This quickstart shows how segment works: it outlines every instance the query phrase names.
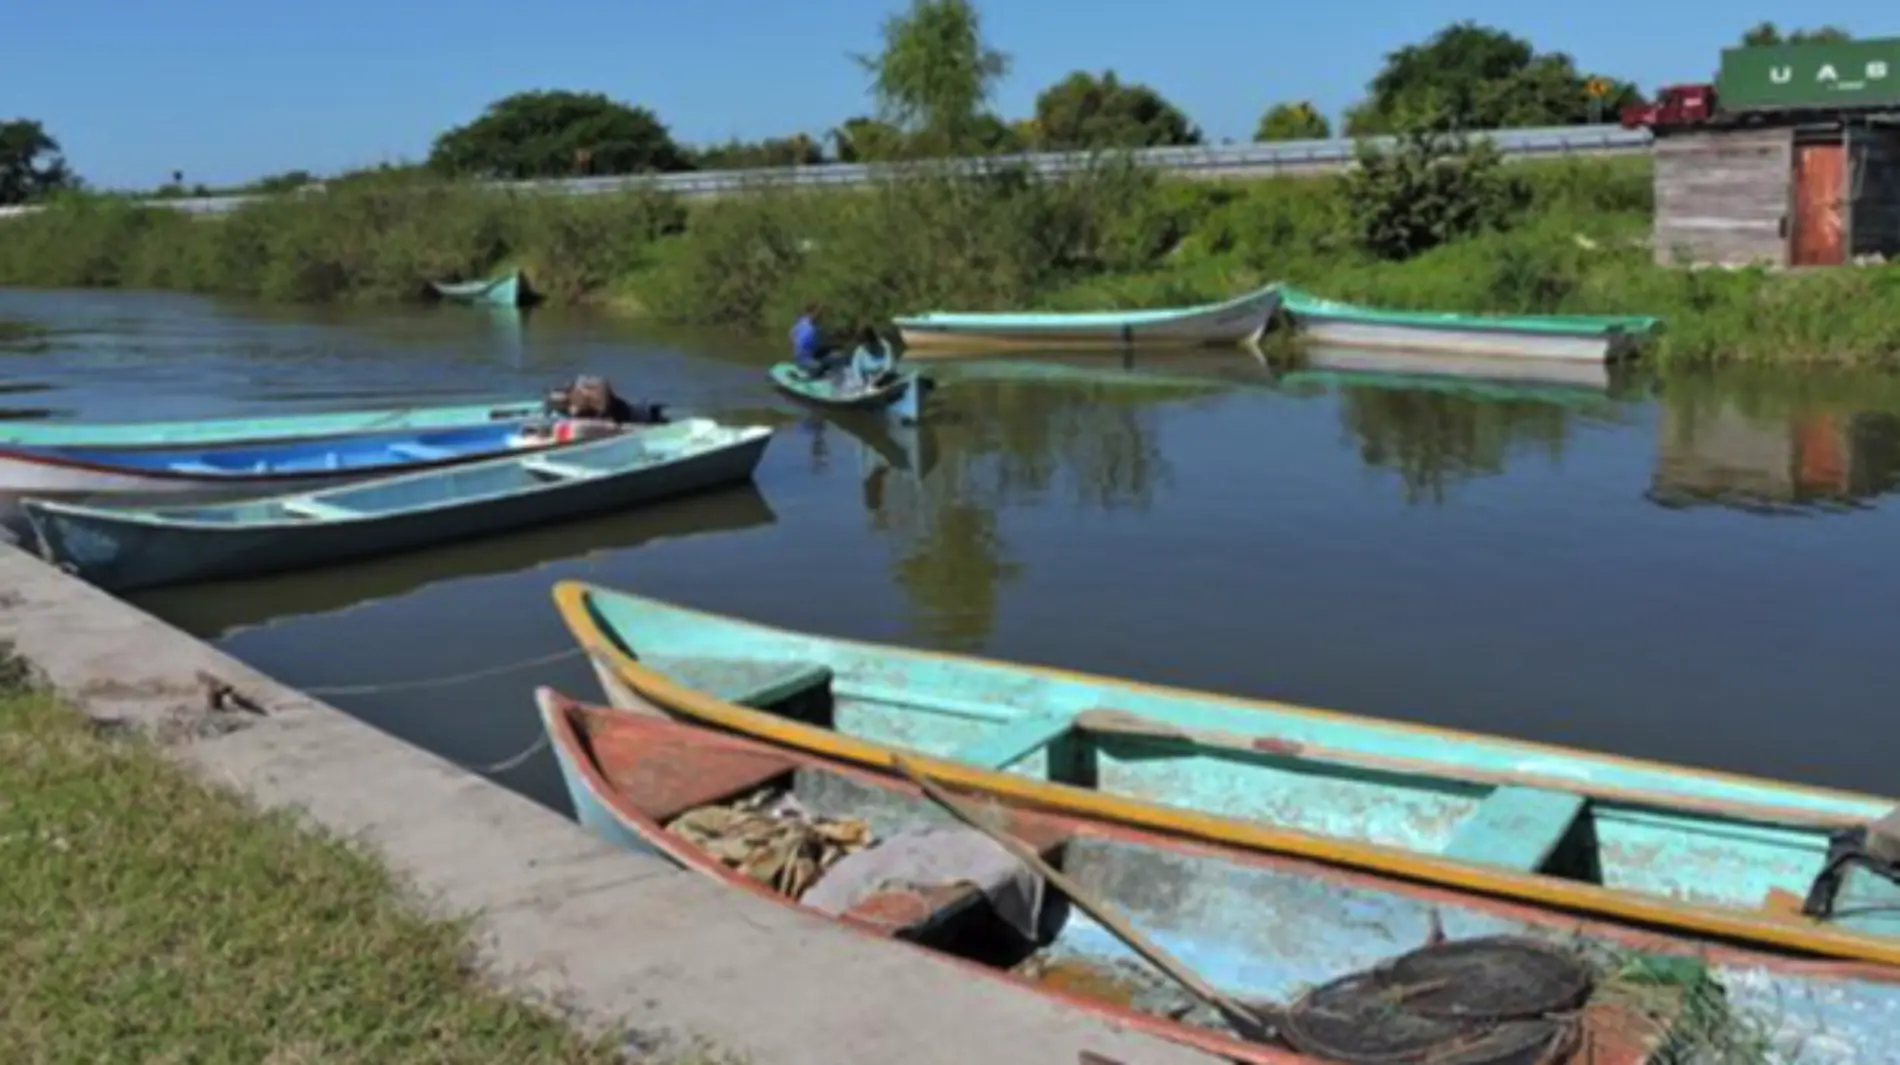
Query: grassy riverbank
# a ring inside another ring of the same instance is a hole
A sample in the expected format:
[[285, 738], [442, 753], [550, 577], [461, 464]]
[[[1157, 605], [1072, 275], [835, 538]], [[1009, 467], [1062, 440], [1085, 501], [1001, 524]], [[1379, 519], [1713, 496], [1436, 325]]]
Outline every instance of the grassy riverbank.
[[473, 972], [464, 927], [418, 918], [399, 900], [397, 887], [380, 867], [346, 844], [311, 834], [280, 815], [259, 816], [230, 794], [196, 783], [144, 739], [106, 736], [68, 708], [23, 686], [23, 670], [0, 649], [0, 862], [10, 891], [0, 914], [0, 942], [9, 961], [0, 1007], [0, 1042], [11, 1061], [353, 1063], [605, 1063], [623, 1060], [608, 1042], [585, 1042], [554, 1017], [484, 986]]
[[1339, 298], [1403, 307], [1522, 313], [1649, 313], [1669, 319], [1656, 359], [1676, 367], [1728, 362], [1900, 364], [1900, 266], [1781, 274], [1760, 271], [1690, 271], [1656, 267], [1647, 244], [1652, 188], [1646, 159], [1510, 164], [1524, 194], [1476, 232], [1398, 262], [1361, 251], [1343, 180], [1298, 177], [1236, 184], [1165, 179], [1114, 164], [1064, 181], [1032, 182], [1009, 173], [978, 181], [916, 179], [855, 191], [770, 191], [690, 204], [652, 193], [563, 198], [385, 178], [344, 182], [319, 195], [262, 202], [214, 223], [108, 200], [74, 200], [33, 216], [1, 223], [0, 284], [172, 288], [290, 301], [413, 299], [425, 278], [481, 276], [517, 264], [558, 303], [603, 303], [673, 321], [776, 331], [810, 298], [851, 315], [877, 318], [934, 307], [984, 308], [1156, 306], [1221, 298], [1278, 278]]

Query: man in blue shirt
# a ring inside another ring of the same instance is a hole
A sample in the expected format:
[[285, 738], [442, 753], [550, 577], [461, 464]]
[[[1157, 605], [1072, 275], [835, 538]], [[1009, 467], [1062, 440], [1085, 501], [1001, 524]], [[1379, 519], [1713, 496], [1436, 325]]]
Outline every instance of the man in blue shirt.
[[790, 333], [795, 364], [809, 376], [820, 377], [830, 372], [841, 360], [828, 350], [823, 340], [819, 323], [820, 309], [818, 303], [807, 304], [803, 315], [797, 320]]

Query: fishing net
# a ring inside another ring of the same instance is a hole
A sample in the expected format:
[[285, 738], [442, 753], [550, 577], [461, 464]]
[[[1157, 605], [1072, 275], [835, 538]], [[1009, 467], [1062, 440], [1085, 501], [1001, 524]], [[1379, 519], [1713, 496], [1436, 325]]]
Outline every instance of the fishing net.
[[790, 898], [797, 899], [829, 869], [847, 855], [870, 846], [874, 837], [867, 823], [855, 818], [834, 819], [811, 814], [790, 801], [763, 791], [733, 803], [701, 806], [684, 812], [666, 825], [667, 830], [693, 843], [728, 866]]
[[1434, 1017], [1495, 1019], [1539, 1017], [1577, 1009], [1589, 998], [1594, 980], [1590, 965], [1566, 950], [1530, 939], [1505, 935], [1452, 941], [1426, 947], [1396, 958], [1384, 965], [1382, 978], [1387, 986], [1406, 989], [1406, 1008], [1411, 1012]]
[[1352, 1065], [1541, 1065], [1562, 1060], [1575, 1045], [1579, 1028], [1572, 1012], [1588, 998], [1592, 985], [1591, 969], [1581, 960], [1535, 941], [1511, 937], [1491, 937], [1438, 944], [1404, 955], [1375, 969], [1342, 977], [1308, 992], [1287, 1011], [1281, 1028], [1286, 1041], [1302, 1052]]

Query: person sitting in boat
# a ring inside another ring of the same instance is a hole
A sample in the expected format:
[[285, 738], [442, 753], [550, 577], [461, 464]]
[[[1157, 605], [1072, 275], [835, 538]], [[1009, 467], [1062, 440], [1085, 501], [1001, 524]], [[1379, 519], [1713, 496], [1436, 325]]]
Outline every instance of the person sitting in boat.
[[872, 327], [866, 327], [861, 335], [859, 344], [851, 355], [843, 376], [842, 386], [845, 390], [856, 391], [878, 387], [888, 382], [894, 374], [894, 357], [887, 344]]
[[804, 312], [790, 331], [794, 363], [806, 376], [814, 379], [824, 377], [841, 367], [847, 361], [841, 354], [830, 350], [824, 342], [820, 323], [821, 307], [816, 303], [806, 304]]

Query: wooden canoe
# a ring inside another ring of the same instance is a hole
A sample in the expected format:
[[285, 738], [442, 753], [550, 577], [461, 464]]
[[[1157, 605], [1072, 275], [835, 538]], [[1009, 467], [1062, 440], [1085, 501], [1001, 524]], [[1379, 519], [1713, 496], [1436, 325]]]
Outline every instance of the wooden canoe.
[[277, 441], [344, 437], [358, 434], [471, 426], [496, 421], [520, 422], [545, 415], [544, 400], [537, 398], [486, 403], [346, 411], [261, 415], [217, 419], [127, 422], [0, 421], [0, 446], [105, 448], [124, 449], [179, 446], [232, 447]]
[[[792, 820], [823, 826], [827, 838], [883, 846], [954, 822], [918, 786], [894, 773], [649, 715], [583, 705], [543, 687], [535, 693], [543, 725], [580, 823], [616, 846], [661, 858], [735, 889], [831, 918], [860, 933], [934, 951], [973, 973], [1069, 1002], [1112, 1022], [1235, 1060], [1278, 1065], [1354, 1059], [1319, 1052], [1299, 1022], [1302, 993], [1378, 967], [1397, 973], [1392, 959], [1527, 939], [1587, 959], [1598, 976], [1574, 1009], [1583, 1030], [1566, 1055], [1537, 1059], [1606, 1065], [1653, 1061], [1673, 1035], [1679, 1048], [1765, 1030], [1778, 1042], [1875, 1052], [1900, 1017], [1900, 970], [1867, 964], [1803, 961], [1659, 934], [1240, 847], [1208, 845], [1006, 799], [982, 804], [984, 821], [1032, 849], [1109, 916], [1108, 923], [1059, 904], [1050, 881], [1039, 920], [1006, 920], [959, 863], [945, 859], [933, 876], [887, 877], [838, 862], [799, 869], [765, 860], [768, 847], [730, 847], [731, 841], [761, 825], [747, 810], [795, 811]], [[1142, 962], [1112, 925], [1123, 921], [1220, 995], [1279, 1020], [1279, 1040], [1243, 1041], [1229, 1022]], [[1651, 996], [1649, 1016], [1635, 1016], [1607, 970], [1695, 973], [1706, 1013], [1693, 1016]], [[1414, 1054], [1384, 1061], [1422, 1061], [1430, 1046], [1413, 1045]]]
[[116, 591], [286, 571], [426, 547], [619, 510], [642, 503], [749, 481], [772, 435], [769, 427], [728, 427], [709, 420], [693, 419], [569, 445], [558, 452], [531, 452], [445, 469], [370, 480], [324, 491], [218, 503], [147, 508], [95, 506], [33, 499], [21, 503], [44, 557], [107, 589]]
[[1289, 287], [1282, 290], [1283, 305], [1300, 334], [1314, 342], [1348, 348], [1375, 348], [1425, 354], [1500, 357], [1546, 361], [1588, 360], [1600, 363], [1628, 358], [1662, 323], [1654, 316], [1619, 316], [1487, 315], [1374, 308], [1327, 299]]
[[1828, 861], [1832, 836], [1888, 814], [1893, 800], [1498, 738], [1064, 671], [796, 633], [575, 582], [560, 582], [553, 592], [564, 621], [593, 659], [607, 698], [870, 766], [888, 766], [897, 750], [916, 752], [932, 772], [957, 785], [1072, 812], [1676, 930], [1834, 958], [1900, 964], [1900, 885], [1861, 866], [1846, 867], [1824, 921], [1795, 915]]
[[1055, 351], [1081, 348], [1170, 347], [1241, 344], [1258, 341], [1281, 303], [1281, 286], [1273, 285], [1218, 303], [1166, 309], [1067, 313], [1061, 312], [936, 312], [893, 319], [909, 355], [974, 354], [1002, 351]]

